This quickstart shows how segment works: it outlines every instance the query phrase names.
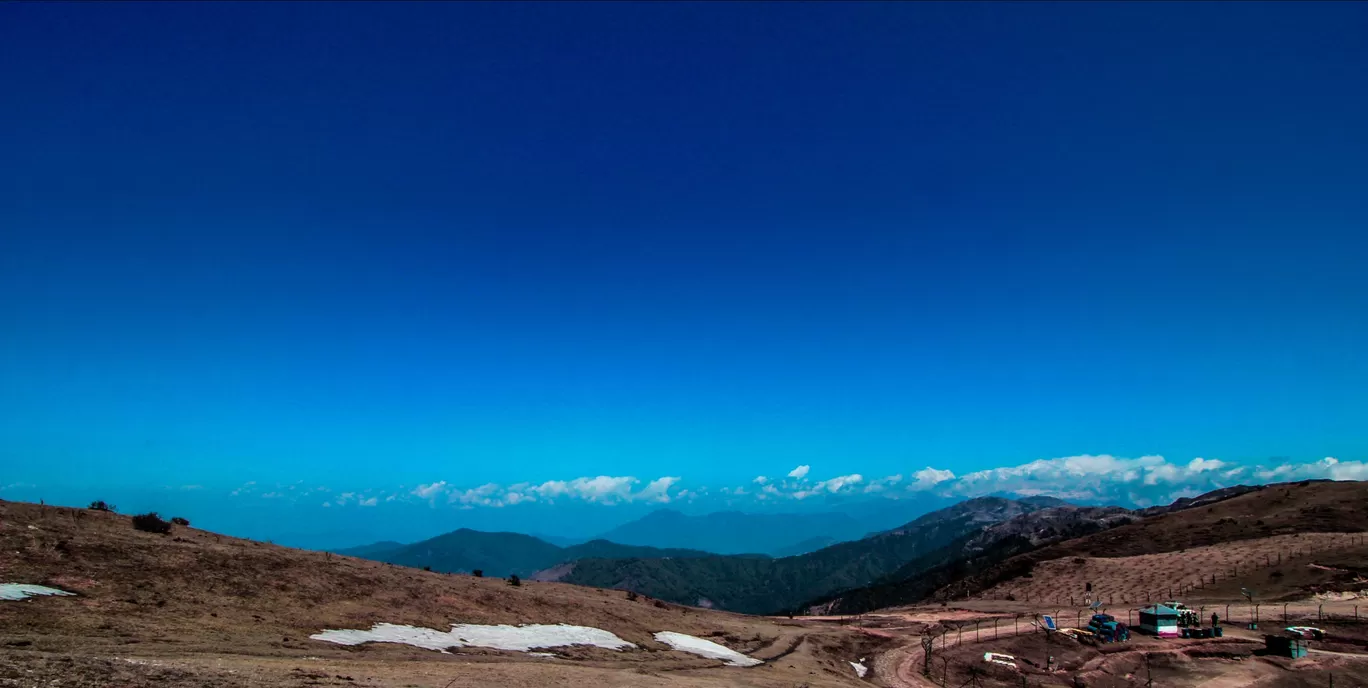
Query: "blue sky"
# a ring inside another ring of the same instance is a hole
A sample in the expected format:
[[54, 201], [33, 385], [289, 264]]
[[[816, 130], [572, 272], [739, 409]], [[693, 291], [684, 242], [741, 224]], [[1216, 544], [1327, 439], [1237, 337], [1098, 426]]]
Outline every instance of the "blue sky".
[[[1339, 472], [1368, 456], [1368, 290], [1362, 276], [1368, 257], [1368, 8], [1360, 4], [372, 4], [9, 4], [0, 5], [0, 153], [0, 497], [199, 488], [225, 497], [244, 486], [306, 485], [387, 498], [443, 482], [443, 493], [609, 476], [714, 496], [809, 464], [812, 483], [860, 474], [860, 487], [929, 468], [957, 475], [1074, 456], [1159, 457], [1184, 468], [1196, 457], [1262, 470], [1338, 457]], [[233, 510], [198, 500], [211, 519]], [[568, 528], [597, 519], [564, 511]], [[334, 520], [312, 501], [306, 519]]]

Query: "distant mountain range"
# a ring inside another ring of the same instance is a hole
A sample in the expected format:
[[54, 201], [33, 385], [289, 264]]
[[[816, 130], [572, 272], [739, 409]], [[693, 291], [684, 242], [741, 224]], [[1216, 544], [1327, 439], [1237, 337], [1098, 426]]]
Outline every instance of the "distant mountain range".
[[712, 556], [704, 551], [623, 545], [599, 539], [568, 547], [561, 547], [529, 535], [506, 532], [489, 532], [461, 529], [410, 545], [388, 541], [335, 551], [340, 554], [447, 573], [470, 573], [478, 570], [488, 576], [505, 577], [509, 575], [529, 576], [537, 571], [585, 558], [663, 558]]
[[995, 497], [973, 499], [927, 514], [903, 526], [859, 540], [838, 543], [813, 552], [778, 559], [728, 556], [618, 559], [587, 558], [539, 575], [539, 578], [600, 587], [625, 588], [665, 600], [750, 613], [775, 613], [794, 609], [823, 596], [879, 581], [908, 565], [993, 525], [1027, 513], [1068, 504], [1054, 498], [1034, 497], [1017, 500]]
[[[854, 540], [837, 541], [839, 534], [810, 534], [813, 530], [839, 533], [860, 525], [839, 515], [818, 515], [811, 519], [725, 512], [698, 517], [662, 510], [608, 532], [613, 537], [677, 543], [710, 543], [773, 554], [716, 554], [692, 548], [665, 548], [619, 543], [603, 539], [562, 547], [529, 535], [459, 530], [411, 545], [383, 541], [340, 553], [453, 574], [481, 570], [490, 577], [516, 574], [538, 580], [630, 590], [665, 601], [749, 613], [852, 614], [899, 605], [972, 596], [1001, 585], [1016, 586], [1036, 596], [1072, 582], [1042, 578], [1037, 565], [1069, 557], [1076, 567], [1088, 557], [1120, 557], [1168, 552], [1303, 532], [1362, 532], [1368, 529], [1368, 512], [1362, 511], [1366, 483], [1320, 483], [1308, 481], [1262, 487], [1237, 486], [1136, 511], [1114, 506], [1079, 506], [1048, 497], [978, 497], [923, 515], [904, 525]], [[1269, 577], [1258, 584], [1305, 596], [1305, 582], [1285, 585]]]
[[865, 525], [845, 513], [807, 513], [761, 514], [726, 511], [694, 516], [664, 508], [602, 534], [601, 539], [623, 544], [700, 550], [720, 554], [768, 554], [774, 556], [789, 556], [806, 553], [842, 541], [857, 539], [866, 535]]

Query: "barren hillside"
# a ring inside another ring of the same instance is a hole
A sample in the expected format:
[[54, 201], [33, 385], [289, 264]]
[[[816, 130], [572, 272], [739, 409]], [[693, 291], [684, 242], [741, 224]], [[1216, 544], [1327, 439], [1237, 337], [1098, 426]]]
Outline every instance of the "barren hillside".
[[[266, 685], [591, 685], [705, 686], [714, 685], [846, 685], [857, 680], [847, 661], [869, 651], [868, 640], [843, 632], [679, 606], [644, 598], [629, 600], [623, 592], [527, 581], [517, 588], [500, 579], [440, 574], [319, 552], [295, 550], [182, 527], [165, 536], [133, 530], [128, 515], [0, 501], [0, 583], [44, 584], [76, 595], [0, 602], [0, 686], [61, 685], [172, 685], [195, 686]], [[573, 624], [610, 631], [638, 648], [620, 651], [579, 646], [548, 649], [549, 656], [467, 647], [447, 654], [396, 644], [337, 645], [309, 638], [326, 629], [368, 629], [378, 623], [406, 624], [445, 631], [453, 624]], [[670, 649], [653, 635], [664, 630], [703, 637], [761, 660], [783, 658], [752, 668], [725, 667], [718, 661]]]
[[[1304, 565], [1311, 562], [1306, 558], [1318, 552], [1324, 556], [1343, 549], [1352, 553], [1363, 540], [1349, 535], [1368, 532], [1368, 482], [1348, 481], [1311, 481], [1270, 485], [1212, 502], [1198, 499], [1198, 506], [1173, 510], [1095, 534], [1058, 543], [1008, 559], [947, 586], [935, 594], [939, 598], [979, 594], [992, 587], [1030, 574], [1034, 582], [1036, 568], [1041, 568], [1041, 580], [1031, 583], [1041, 590], [1050, 589], [1061, 595], [1081, 595], [1086, 591], [1069, 587], [1069, 580], [1054, 580], [1048, 573], [1063, 567], [1041, 567], [1042, 561], [1134, 557], [1206, 549], [1175, 559], [1176, 567], [1111, 567], [1125, 576], [1109, 579], [1109, 586], [1136, 594], [1159, 587], [1197, 586], [1202, 576], [1216, 576], [1217, 584], [1274, 567], [1279, 553]], [[1340, 537], [1309, 538], [1302, 544], [1296, 538], [1311, 533], [1344, 534]], [[1279, 590], [1280, 595], [1296, 594], [1288, 590]]]

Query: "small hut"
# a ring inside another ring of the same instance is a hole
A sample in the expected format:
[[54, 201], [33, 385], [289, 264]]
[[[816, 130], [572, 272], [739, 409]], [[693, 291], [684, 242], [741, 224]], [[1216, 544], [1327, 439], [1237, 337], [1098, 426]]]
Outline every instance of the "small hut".
[[1265, 646], [1268, 654], [1295, 659], [1305, 657], [1307, 653], [1307, 641], [1302, 638], [1283, 635], [1265, 635]]
[[1160, 637], [1179, 637], [1179, 612], [1171, 607], [1160, 604], [1155, 604], [1141, 609], [1139, 613], [1139, 629], [1143, 632]]

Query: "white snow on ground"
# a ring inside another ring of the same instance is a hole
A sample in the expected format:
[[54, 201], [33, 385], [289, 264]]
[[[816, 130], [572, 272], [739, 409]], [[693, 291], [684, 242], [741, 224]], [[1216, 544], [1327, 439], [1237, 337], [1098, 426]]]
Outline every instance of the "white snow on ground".
[[22, 600], [32, 596], [41, 596], [52, 595], [67, 596], [74, 595], [74, 593], [39, 585], [11, 583], [1, 583], [0, 588], [0, 600]]
[[863, 664], [865, 658], [861, 658], [860, 662], [848, 662], [853, 668], [858, 677], [864, 678], [868, 670], [867, 666]]
[[406, 644], [427, 649], [443, 651], [451, 647], [478, 647], [525, 652], [531, 649], [580, 645], [590, 645], [613, 650], [637, 647], [609, 632], [595, 628], [562, 624], [514, 626], [508, 625], [453, 625], [450, 632], [412, 626], [380, 623], [367, 630], [326, 630], [309, 638], [345, 645], [354, 645], [370, 642], [385, 642]]
[[722, 660], [729, 665], [745, 667], [763, 664], [761, 660], [755, 659], [716, 643], [700, 638], [680, 633], [664, 631], [653, 634], [656, 640], [670, 646], [672, 649], [698, 655], [704, 657]]

